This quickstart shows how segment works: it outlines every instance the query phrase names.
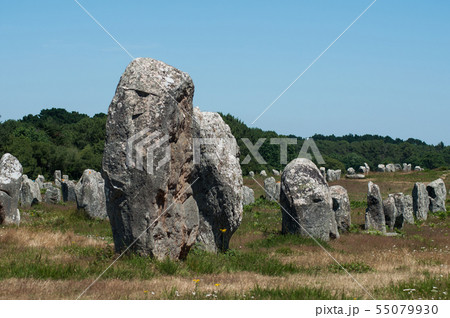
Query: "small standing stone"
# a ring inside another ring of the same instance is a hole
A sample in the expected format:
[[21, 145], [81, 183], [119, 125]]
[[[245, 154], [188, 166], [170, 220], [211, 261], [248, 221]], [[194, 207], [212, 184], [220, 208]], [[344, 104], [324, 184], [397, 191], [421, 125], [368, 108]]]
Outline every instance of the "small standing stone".
[[428, 184], [428, 186], [426, 187], [428, 194], [430, 198], [430, 203], [429, 208], [431, 212], [446, 212], [446, 195], [447, 193], [445, 184], [443, 180], [442, 179], [438, 179]]
[[355, 169], [351, 167], [347, 169], [347, 175], [355, 175], [356, 173]]
[[50, 204], [57, 204], [62, 201], [61, 194], [61, 192], [59, 188], [51, 186], [51, 187], [46, 190], [44, 197], [44, 202]]
[[414, 215], [417, 219], [422, 220], [426, 220], [429, 208], [430, 202], [426, 186], [422, 183], [415, 183], [412, 194], [413, 200], [413, 207]]
[[366, 211], [365, 218], [365, 229], [368, 230], [373, 229], [381, 232], [386, 233], [385, 221], [385, 217], [383, 208], [382, 199], [379, 186], [370, 181], [368, 185], [368, 194], [367, 199], [368, 207]]
[[383, 164], [379, 164], [377, 168], [377, 172], [382, 172], [382, 173], [386, 172], [386, 166]]
[[272, 171], [273, 175], [278, 176], [280, 175], [280, 172], [277, 170], [273, 169]]
[[61, 183], [62, 197], [64, 202], [76, 202], [76, 194], [75, 190], [76, 184], [72, 181], [67, 179], [63, 179]]
[[260, 173], [261, 176], [266, 177], [267, 177], [267, 174], [265, 170], [262, 170]]
[[331, 186], [330, 189], [332, 200], [332, 207], [335, 214], [336, 221], [339, 232], [346, 232], [350, 229], [351, 223], [351, 215], [350, 202], [348, 194], [346, 189], [341, 186], [337, 185], [335, 186]]
[[255, 202], [254, 191], [250, 188], [246, 186], [243, 186], [242, 191], [243, 189], [243, 205], [249, 205]]
[[249, 172], [249, 176], [253, 178], [255, 174], [253, 173], [255, 172], [251, 171]]
[[383, 201], [383, 208], [385, 216], [386, 225], [392, 230], [394, 229], [397, 213], [396, 205], [395, 204], [395, 199], [394, 197], [391, 193], [388, 198]]
[[42, 198], [39, 186], [37, 183], [31, 180], [25, 175], [23, 175], [22, 178], [21, 190], [20, 199], [20, 203], [21, 207], [28, 208], [37, 203], [42, 202]]
[[264, 179], [265, 198], [269, 201], [277, 201], [278, 199], [276, 182], [275, 178], [271, 177]]
[[54, 178], [56, 187], [61, 187], [61, 180], [62, 182], [61, 172], [60, 170], [56, 170], [54, 173]]

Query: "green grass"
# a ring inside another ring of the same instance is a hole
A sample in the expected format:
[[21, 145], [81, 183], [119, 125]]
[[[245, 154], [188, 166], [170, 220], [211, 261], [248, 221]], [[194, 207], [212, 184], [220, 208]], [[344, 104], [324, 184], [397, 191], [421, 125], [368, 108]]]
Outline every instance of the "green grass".
[[319, 243], [328, 250], [332, 249], [330, 245], [326, 242], [319, 239], [314, 240], [310, 238], [303, 237], [299, 235], [289, 234], [284, 235], [280, 233], [270, 234], [265, 238], [261, 240], [256, 240], [247, 244], [248, 247], [253, 249], [258, 248], [265, 248], [267, 249], [280, 246], [296, 246], [300, 245], [313, 246], [318, 246], [317, 242]]
[[373, 268], [366, 264], [362, 262], [353, 262], [351, 263], [342, 263], [341, 266], [335, 263], [331, 264], [327, 268], [329, 272], [335, 273], [346, 274], [345, 270], [350, 273], [364, 273], [373, 272], [374, 270]]

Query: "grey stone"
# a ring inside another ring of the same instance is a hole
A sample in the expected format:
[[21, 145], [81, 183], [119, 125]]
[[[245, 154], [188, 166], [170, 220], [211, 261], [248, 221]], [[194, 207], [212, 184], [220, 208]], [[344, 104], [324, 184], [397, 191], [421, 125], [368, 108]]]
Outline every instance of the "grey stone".
[[38, 185], [40, 189], [43, 189], [44, 188], [45, 178], [44, 176], [40, 175], [39, 174], [35, 181]]
[[336, 221], [332, 207], [332, 200], [329, 186], [317, 167], [313, 162], [305, 158], [297, 158], [290, 162], [285, 168], [282, 174], [281, 181], [281, 193], [280, 198], [282, 209], [282, 233], [299, 234], [306, 237], [310, 235], [315, 238], [321, 239], [326, 241], [330, 239], [339, 237]]
[[340, 180], [341, 176], [341, 170], [336, 170], [328, 169], [327, 172], [327, 180], [328, 182], [332, 182]]
[[429, 196], [430, 197], [430, 201], [429, 210], [432, 212], [446, 212], [446, 196], [447, 192], [445, 184], [443, 180], [442, 179], [438, 179], [428, 184], [426, 188]]
[[413, 209], [414, 215], [417, 219], [422, 220], [426, 220], [427, 218], [430, 202], [426, 186], [422, 183], [415, 183], [412, 193], [413, 201]]
[[[172, 259], [185, 258], [197, 239], [199, 224], [199, 215], [197, 203], [193, 196], [191, 184], [198, 181], [194, 180], [193, 146], [193, 109], [192, 105], [194, 86], [190, 76], [162, 62], [148, 58], [140, 58], [131, 62], [122, 76], [109, 109], [106, 130], [106, 141], [103, 160], [102, 172], [105, 182], [108, 215], [111, 223], [116, 251], [122, 251], [135, 241], [130, 250], [145, 255], [152, 255], [160, 259], [168, 257]], [[153, 165], [146, 158], [156, 141], [146, 143], [145, 154], [133, 145], [128, 146], [132, 137], [136, 138], [135, 143], [140, 143], [151, 137], [156, 135], [161, 145], [153, 150]], [[166, 153], [170, 154], [169, 162], [165, 163]], [[139, 158], [143, 158], [143, 166], [139, 165]]]
[[396, 172], [396, 168], [394, 164], [390, 163], [391, 164], [387, 164], [385, 168], [385, 172], [391, 173]]
[[382, 199], [379, 186], [370, 181], [368, 185], [368, 194], [367, 199], [368, 207], [365, 214], [365, 230], [376, 230], [386, 234], [385, 218]]
[[43, 199], [45, 203], [52, 204], [57, 204], [62, 201], [61, 192], [61, 190], [57, 187], [52, 186], [49, 188], [47, 188]]
[[366, 173], [369, 173], [371, 169], [370, 170], [370, 166], [366, 163], [364, 163], [364, 165], [366, 169]]
[[106, 205], [105, 188], [105, 184], [103, 179], [100, 173], [90, 169], [86, 169], [83, 174], [78, 183], [76, 184], [75, 189], [77, 208], [85, 210], [91, 218], [100, 219], [107, 219]]
[[42, 188], [44, 189], [48, 189], [53, 188], [53, 184], [50, 182], [46, 182], [44, 183]]
[[350, 202], [347, 190], [341, 186], [337, 185], [330, 187], [330, 191], [332, 199], [332, 208], [335, 214], [335, 217], [338, 229], [341, 232], [348, 232], [350, 228], [351, 224], [351, 213]]
[[319, 170], [320, 168], [320, 172], [324, 178], [325, 179], [327, 178], [326, 169], [325, 167], [320, 167]]
[[356, 173], [355, 169], [351, 167], [347, 169], [347, 175], [355, 175]]
[[423, 169], [419, 166], [415, 166], [414, 171], [423, 171]]
[[279, 194], [277, 193], [277, 189], [276, 182], [275, 178], [271, 177], [264, 179], [264, 181], [265, 199], [269, 201], [278, 201], [279, 199]]
[[254, 191], [250, 188], [246, 186], [243, 186], [242, 190], [243, 194], [243, 205], [249, 205], [255, 202]]
[[364, 166], [360, 166], [358, 170], [358, 173], [360, 173], [364, 174], [368, 173], [367, 168]]
[[364, 174], [358, 174], [348, 175], [347, 173], [346, 178], [351, 179], [364, 179], [366, 178]]
[[262, 170], [260, 173], [261, 176], [266, 177], [267, 177], [267, 174], [265, 170]]
[[395, 199], [393, 195], [391, 193], [388, 198], [383, 201], [383, 207], [385, 218], [386, 225], [392, 230], [394, 229], [395, 224], [397, 215], [397, 211], [395, 203]]
[[243, 184], [242, 173], [239, 160], [239, 148], [230, 128], [219, 114], [211, 112], [201, 112], [198, 108], [194, 108], [194, 115], [196, 126], [195, 137], [204, 140], [214, 140], [215, 142], [204, 144], [202, 151], [197, 151], [200, 161], [195, 163], [196, 175], [199, 179], [192, 187], [195, 199], [197, 203], [199, 212], [199, 231], [197, 242], [206, 250], [213, 252], [224, 251], [229, 248], [229, 241], [241, 223], [243, 215], [243, 195], [242, 190]]
[[249, 172], [249, 176], [253, 178], [255, 174], [253, 173], [255, 172], [251, 171]]
[[399, 164], [394, 164], [394, 171], [391, 172], [398, 172], [402, 171], [402, 166]]
[[22, 178], [20, 197], [20, 206], [24, 208], [28, 208], [35, 204], [42, 202], [42, 198], [39, 185], [35, 182], [31, 180], [25, 175], [23, 175]]
[[379, 164], [377, 168], [377, 172], [382, 172], [382, 173], [386, 172], [386, 166], [383, 164]]
[[55, 170], [54, 174], [54, 178], [55, 186], [57, 187], [61, 187], [61, 182], [62, 178], [61, 175], [61, 171], [59, 170]]
[[20, 221], [20, 213], [18, 209], [21, 184], [23, 168], [18, 159], [7, 152], [0, 158], [0, 224], [14, 224], [19, 225]]
[[64, 202], [76, 202], [76, 192], [75, 190], [76, 186], [75, 182], [72, 181], [67, 178], [68, 179], [63, 179], [61, 183], [62, 197]]
[[280, 175], [280, 172], [277, 170], [273, 169], [272, 171], [273, 175], [278, 176]]
[[62, 181], [66, 181], [70, 179], [68, 175], [63, 175], [62, 178], [61, 182]]
[[397, 213], [396, 217], [395, 226], [397, 228], [402, 228], [404, 224], [405, 223], [414, 224], [413, 207], [413, 201], [412, 196], [408, 195], [404, 195], [403, 193], [395, 193], [394, 196]]

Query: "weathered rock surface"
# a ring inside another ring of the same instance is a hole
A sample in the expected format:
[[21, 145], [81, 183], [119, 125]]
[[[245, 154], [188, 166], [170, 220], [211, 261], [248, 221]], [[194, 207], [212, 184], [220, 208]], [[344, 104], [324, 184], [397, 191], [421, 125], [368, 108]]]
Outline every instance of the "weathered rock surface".
[[394, 171], [392, 172], [398, 172], [402, 171], [402, 166], [399, 164], [394, 164]]
[[370, 170], [370, 166], [366, 163], [364, 163], [364, 165], [366, 169], [366, 173], [369, 173], [371, 169]]
[[106, 219], [107, 217], [106, 207], [105, 188], [105, 184], [103, 179], [100, 173], [90, 169], [84, 171], [82, 176], [78, 182], [75, 187], [76, 200], [78, 209], [84, 209], [91, 218], [102, 219]]
[[76, 192], [75, 190], [76, 186], [75, 182], [72, 181], [68, 179], [63, 179], [61, 183], [61, 188], [63, 201], [66, 202], [76, 202]]
[[57, 204], [62, 201], [61, 192], [61, 190], [57, 187], [51, 186], [50, 188], [46, 189], [46, 191], [43, 199], [45, 203], [52, 204]]
[[61, 182], [62, 181], [66, 181], [70, 179], [68, 175], [63, 175], [62, 178]]
[[351, 224], [351, 213], [350, 202], [347, 190], [341, 186], [336, 185], [330, 187], [330, 191], [332, 199], [332, 208], [334, 212], [337, 225], [339, 232], [348, 232], [350, 228]]
[[31, 180], [25, 175], [23, 175], [22, 178], [20, 197], [20, 206], [26, 208], [28, 208], [35, 204], [42, 202], [42, 198], [39, 186], [37, 183]]
[[38, 176], [35, 181], [38, 185], [40, 189], [43, 189], [44, 188], [45, 178], [43, 175], [38, 175]]
[[273, 169], [272, 171], [273, 175], [278, 176], [280, 175], [280, 172], [277, 170]]
[[321, 174], [325, 179], [327, 178], [326, 169], [325, 167], [320, 167], [319, 169]]
[[360, 166], [358, 170], [358, 173], [367, 174], [369, 172], [365, 166]]
[[55, 170], [54, 174], [54, 178], [55, 186], [57, 187], [61, 187], [61, 183], [62, 179], [61, 174], [62, 174], [60, 170]]
[[260, 173], [261, 176], [266, 177], [267, 177], [267, 174], [265, 170], [262, 170]]
[[382, 172], [382, 173], [386, 172], [386, 166], [383, 164], [379, 164], [377, 168], [377, 172]]
[[423, 171], [423, 169], [419, 166], [415, 166], [414, 171]]
[[18, 209], [19, 199], [21, 186], [22, 174], [23, 170], [21, 165], [17, 158], [6, 152], [0, 159], [0, 224], [20, 224], [20, 213]]
[[254, 175], [255, 175], [253, 171], [250, 171], [249, 174], [250, 177], [254, 177]]
[[332, 182], [340, 180], [341, 176], [341, 170], [336, 170], [328, 169], [327, 172], [327, 180], [328, 182]]
[[48, 189], [53, 188], [53, 184], [50, 182], [46, 182], [44, 183], [42, 188], [44, 189]]
[[430, 204], [430, 201], [426, 186], [422, 183], [415, 183], [412, 193], [413, 201], [413, 209], [414, 215], [417, 219], [422, 220], [426, 220], [427, 218], [428, 213]]
[[395, 225], [397, 214], [397, 209], [395, 203], [395, 199], [394, 197], [391, 193], [388, 198], [383, 201], [383, 207], [385, 218], [386, 225], [392, 230], [393, 230]]
[[277, 192], [277, 187], [275, 178], [271, 177], [264, 179], [265, 198], [269, 201], [277, 201], [279, 200], [279, 196]]
[[365, 218], [365, 230], [376, 230], [386, 234], [385, 222], [385, 218], [382, 199], [379, 186], [370, 181], [368, 185], [368, 194], [367, 199], [368, 207], [366, 211]]
[[247, 205], [251, 204], [255, 202], [254, 191], [250, 188], [246, 186], [243, 186], [242, 190], [243, 194], [243, 205]]
[[394, 196], [395, 203], [397, 212], [396, 216], [395, 227], [398, 228], [402, 228], [404, 224], [405, 223], [414, 224], [413, 207], [413, 201], [412, 196], [408, 195], [404, 195], [403, 193], [395, 193]]
[[106, 144], [104, 153], [102, 174], [105, 178], [108, 215], [111, 223], [116, 251], [122, 251], [136, 240], [131, 249], [141, 254], [152, 255], [160, 259], [167, 257], [174, 259], [184, 258], [195, 243], [198, 235], [199, 215], [197, 203], [193, 196], [191, 185], [194, 181], [192, 140], [193, 132], [192, 116], [194, 111], [192, 105], [194, 86], [190, 76], [162, 62], [147, 58], [139, 58], [130, 63], [122, 76], [109, 109], [106, 131]]
[[429, 196], [430, 200], [429, 210], [432, 212], [446, 212], [446, 196], [447, 192], [445, 184], [443, 180], [442, 179], [438, 179], [428, 184], [426, 188]]
[[194, 197], [197, 203], [199, 212], [199, 233], [196, 241], [209, 252], [224, 251], [228, 249], [230, 239], [241, 223], [243, 214], [243, 184], [242, 173], [239, 161], [239, 148], [230, 128], [223, 120], [219, 114], [210, 112], [201, 112], [198, 108], [194, 108], [194, 115], [196, 126], [195, 137], [205, 141], [210, 140], [214, 142], [202, 145], [202, 151], [198, 147], [199, 162], [195, 162], [196, 176], [200, 179], [192, 185]]
[[314, 163], [308, 159], [302, 158], [297, 158], [290, 162], [285, 168], [282, 174], [281, 180], [281, 193], [280, 198], [282, 209], [282, 233], [300, 234], [306, 237], [310, 236], [324, 240], [339, 237], [336, 221], [332, 207], [332, 200], [330, 190], [326, 181]]
[[347, 169], [347, 175], [355, 175], [356, 173], [355, 169], [351, 167]]

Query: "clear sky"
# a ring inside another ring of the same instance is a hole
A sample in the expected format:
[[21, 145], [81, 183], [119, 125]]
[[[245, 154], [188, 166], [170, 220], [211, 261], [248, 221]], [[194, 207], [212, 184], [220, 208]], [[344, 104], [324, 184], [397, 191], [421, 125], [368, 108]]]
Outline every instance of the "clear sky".
[[[116, 1], [78, 0], [134, 57], [150, 57], [161, 60], [190, 74], [196, 86], [195, 105], [204, 110], [231, 113], [249, 125], [300, 73], [368, 7], [372, 0], [246, 1]], [[282, 133], [307, 137], [316, 133], [342, 135], [350, 133], [389, 135], [395, 138], [416, 138], [435, 144], [441, 141], [450, 145], [450, 0], [378, 0], [253, 126]], [[91, 115], [107, 111], [120, 76], [131, 59], [73, 0], [36, 1], [3, 1], [0, 12], [0, 54], [1, 120], [20, 118], [27, 114], [37, 114], [42, 108], [61, 107]]]

